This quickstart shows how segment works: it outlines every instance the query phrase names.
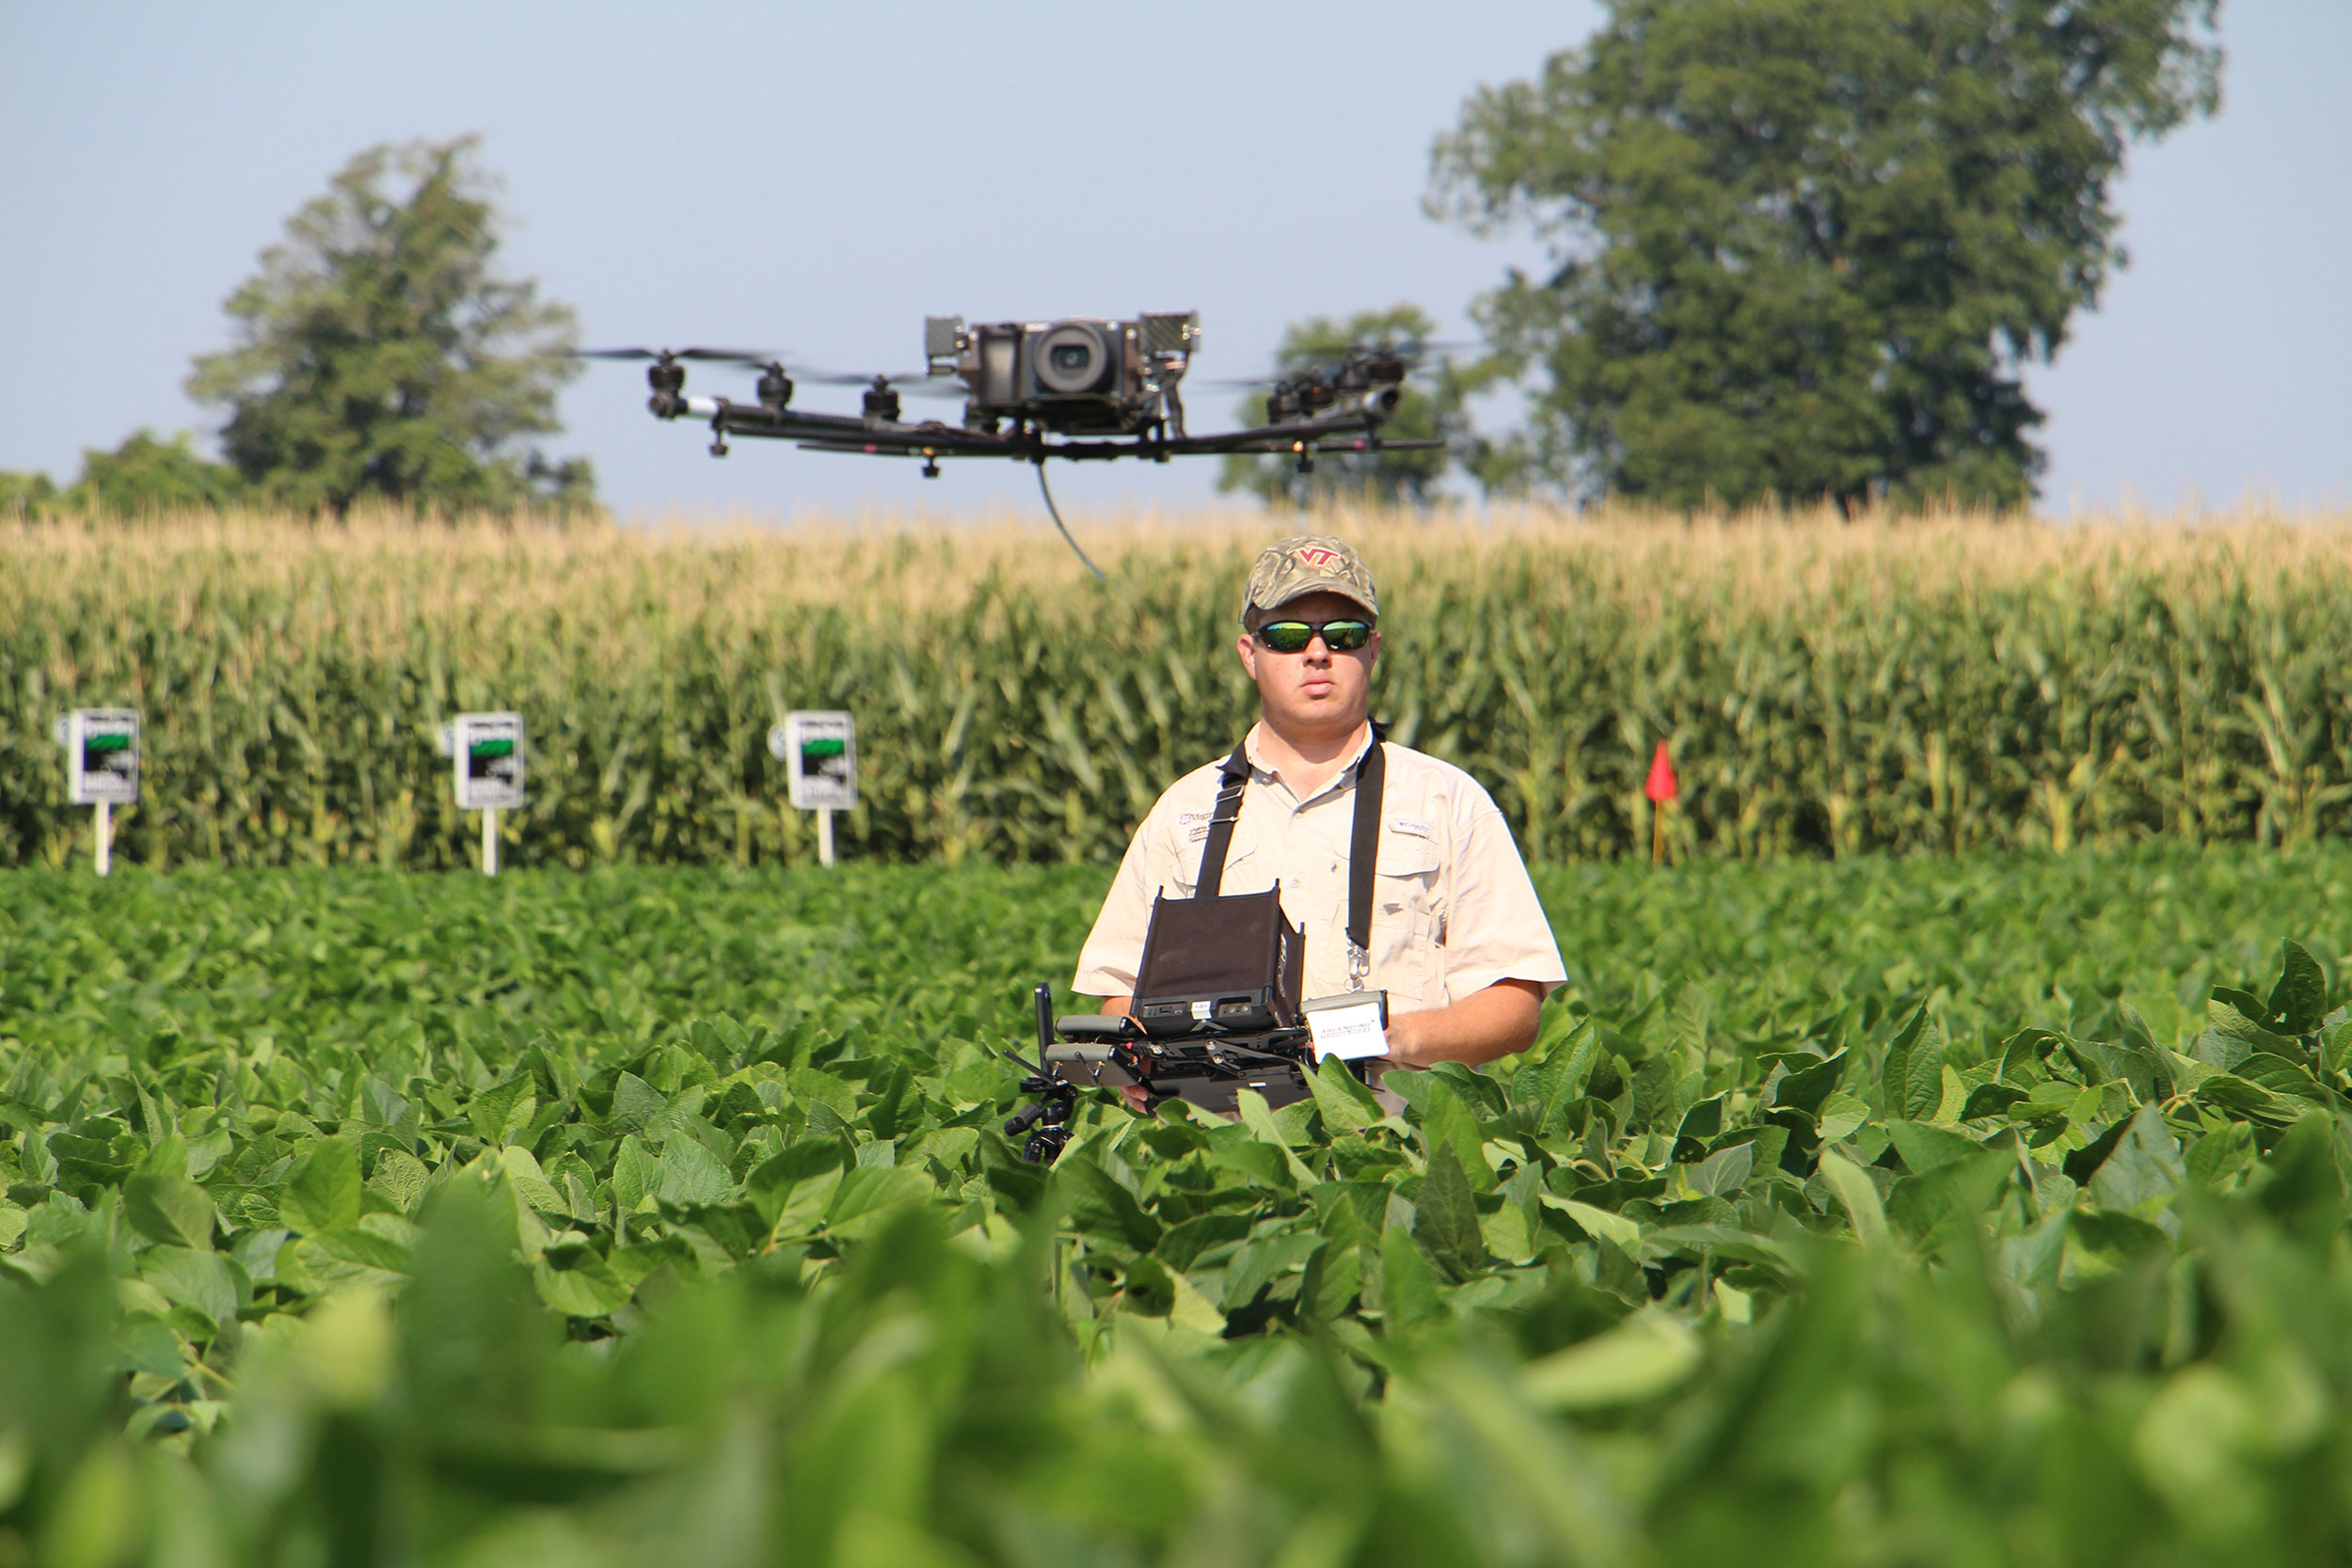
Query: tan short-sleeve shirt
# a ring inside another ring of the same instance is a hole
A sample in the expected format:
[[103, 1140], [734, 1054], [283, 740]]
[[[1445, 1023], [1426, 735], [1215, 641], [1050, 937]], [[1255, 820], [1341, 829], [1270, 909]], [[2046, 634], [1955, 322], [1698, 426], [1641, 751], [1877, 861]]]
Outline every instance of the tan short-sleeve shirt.
[[[1566, 979], [1559, 950], [1505, 822], [1486, 790], [1464, 770], [1410, 749], [1386, 742], [1367, 988], [1387, 990], [1393, 1011], [1440, 1008], [1507, 977], [1555, 987]], [[1346, 918], [1358, 752], [1324, 789], [1303, 802], [1261, 761], [1257, 726], [1244, 740], [1253, 777], [1245, 788], [1219, 889], [1230, 895], [1279, 887], [1283, 912], [1305, 932], [1303, 991], [1309, 998], [1346, 990]], [[1133, 994], [1154, 895], [1192, 896], [1221, 778], [1219, 762], [1187, 774], [1165, 793], [1134, 836], [1108, 897], [1083, 948], [1073, 990], [1094, 997]]]

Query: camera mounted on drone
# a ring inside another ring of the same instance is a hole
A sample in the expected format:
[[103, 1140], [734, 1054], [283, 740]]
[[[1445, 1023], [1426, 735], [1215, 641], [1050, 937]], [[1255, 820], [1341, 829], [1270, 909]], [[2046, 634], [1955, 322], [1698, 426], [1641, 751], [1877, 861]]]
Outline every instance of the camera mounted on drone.
[[967, 390], [963, 427], [993, 436], [1008, 421], [1064, 434], [1136, 435], [1162, 430], [1184, 436], [1184, 411], [1178, 388], [1200, 336], [1198, 312], [1145, 314], [1128, 322], [1076, 317], [1052, 322], [1008, 322], [967, 325], [961, 317], [927, 317], [924, 341], [930, 375], [958, 377]]

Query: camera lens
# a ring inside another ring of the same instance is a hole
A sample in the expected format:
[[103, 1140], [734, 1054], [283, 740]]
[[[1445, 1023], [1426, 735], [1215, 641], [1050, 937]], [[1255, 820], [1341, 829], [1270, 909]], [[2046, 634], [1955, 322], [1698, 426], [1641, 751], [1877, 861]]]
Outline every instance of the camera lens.
[[1035, 341], [1032, 373], [1041, 389], [1050, 396], [1099, 396], [1110, 389], [1104, 383], [1117, 361], [1098, 323], [1067, 320], [1044, 330]]

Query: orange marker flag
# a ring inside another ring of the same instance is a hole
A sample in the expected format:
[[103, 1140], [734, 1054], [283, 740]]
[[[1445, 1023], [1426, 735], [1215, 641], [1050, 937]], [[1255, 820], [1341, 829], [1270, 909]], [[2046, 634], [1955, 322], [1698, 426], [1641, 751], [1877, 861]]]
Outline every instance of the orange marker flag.
[[1654, 864], [1662, 863], [1664, 812], [1678, 797], [1678, 781], [1669, 755], [1668, 742], [1661, 740], [1658, 743], [1645, 788], [1645, 797], [1652, 803], [1652, 856]]

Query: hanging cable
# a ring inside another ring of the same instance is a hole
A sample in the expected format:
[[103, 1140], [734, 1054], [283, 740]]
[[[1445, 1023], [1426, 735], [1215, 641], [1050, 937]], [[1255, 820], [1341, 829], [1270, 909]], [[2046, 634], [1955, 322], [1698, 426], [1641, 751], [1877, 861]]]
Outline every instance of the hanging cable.
[[1047, 480], [1045, 463], [1041, 457], [1035, 461], [1041, 483], [1041, 491], [1050, 516], [1062, 536], [1078, 558], [1099, 580], [1106, 580], [1106, 576], [1085, 553], [1065, 525], [1054, 501]]

